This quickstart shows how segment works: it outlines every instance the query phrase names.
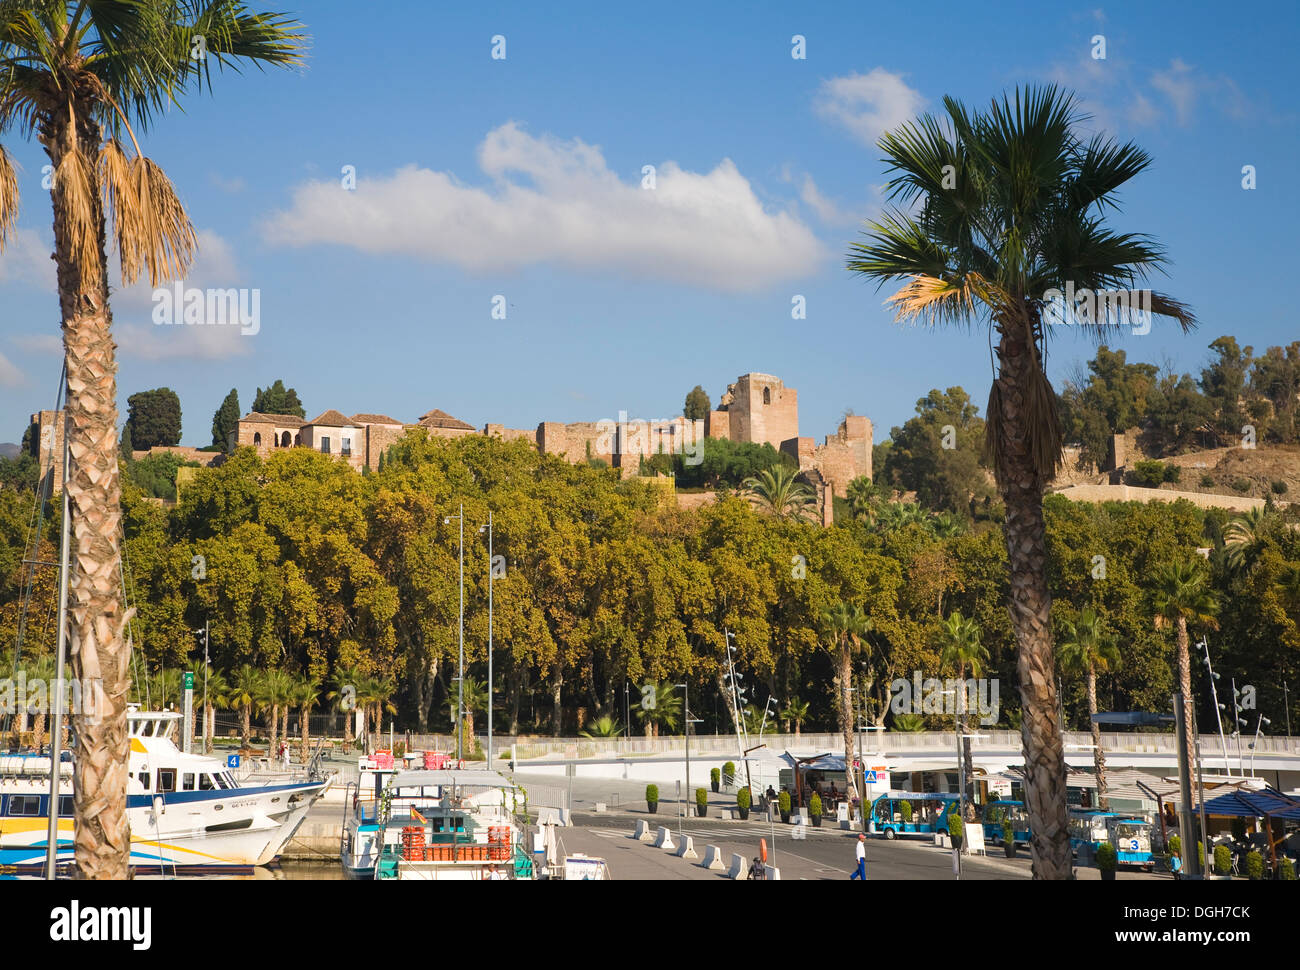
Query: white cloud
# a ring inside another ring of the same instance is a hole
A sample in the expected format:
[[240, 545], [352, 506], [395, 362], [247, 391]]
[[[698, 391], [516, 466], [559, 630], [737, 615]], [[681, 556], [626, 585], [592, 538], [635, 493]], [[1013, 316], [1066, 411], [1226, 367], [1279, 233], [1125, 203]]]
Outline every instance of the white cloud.
[[814, 101], [814, 108], [820, 116], [843, 127], [865, 144], [873, 147], [881, 134], [914, 119], [925, 106], [925, 98], [903, 81], [902, 76], [878, 67], [864, 75], [855, 73], [824, 81]]
[[1198, 96], [1198, 91], [1205, 83], [1195, 75], [1191, 66], [1175, 57], [1166, 71], [1152, 73], [1150, 80], [1151, 86], [1165, 95], [1173, 106], [1179, 125], [1186, 125], [1190, 119]]
[[[800, 187], [800, 198], [817, 216], [820, 221], [829, 226], [840, 226], [857, 224], [868, 216], [868, 207], [851, 208], [842, 206], [822, 193], [817, 186], [811, 175], [805, 174]], [[875, 197], [872, 208], [878, 208], [880, 193], [874, 186], [872, 190]]]
[[[237, 325], [155, 325], [152, 320], [154, 289], [146, 277], [113, 293], [114, 330], [122, 355], [149, 360], [184, 358], [213, 360], [252, 354], [256, 335], [244, 335]], [[185, 287], [226, 289], [243, 287], [247, 282], [238, 268], [230, 244], [211, 230], [197, 230], [198, 252], [184, 282]], [[121, 278], [114, 258], [111, 269], [111, 278]], [[173, 283], [163, 283], [161, 288], [170, 288]]]
[[0, 353], [0, 386], [7, 387], [16, 387], [25, 383], [25, 377], [21, 370], [8, 360], [4, 355]]
[[51, 256], [54, 244], [43, 241], [39, 233], [29, 229], [19, 228], [10, 235], [0, 256], [0, 284], [23, 283], [55, 293], [55, 266]]
[[642, 189], [640, 174], [626, 182], [609, 169], [600, 149], [576, 139], [566, 142], [547, 136], [533, 137], [511, 121], [491, 131], [478, 149], [479, 166], [492, 182], [484, 188], [464, 184], [451, 173], [408, 165], [384, 177], [358, 179], [355, 191], [344, 190], [337, 180], [307, 182], [295, 189], [290, 209], [273, 214], [263, 229], [269, 242], [298, 246], [331, 242], [371, 253], [398, 253], [479, 272], [494, 272], [547, 263], [595, 273], [609, 271], [730, 291], [752, 290], [810, 274], [824, 257], [823, 247], [805, 224], [790, 212], [765, 210], [750, 184], [728, 158], [708, 173], [689, 172], [670, 160], [657, 165], [655, 189]]

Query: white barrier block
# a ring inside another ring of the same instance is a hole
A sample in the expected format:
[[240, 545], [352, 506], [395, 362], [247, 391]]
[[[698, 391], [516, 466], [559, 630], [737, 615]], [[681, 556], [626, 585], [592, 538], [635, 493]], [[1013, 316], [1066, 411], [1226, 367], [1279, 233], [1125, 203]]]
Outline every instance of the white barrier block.
[[572, 825], [571, 811], [565, 807], [558, 810], [559, 814], [559, 819], [558, 824], [563, 827], [568, 827]]
[[679, 858], [697, 859], [698, 855], [693, 847], [693, 838], [687, 836], [679, 847], [675, 853]]
[[595, 813], [604, 813], [607, 811], [607, 807], [606, 803], [601, 802], [597, 802], [595, 805]]
[[748, 862], [742, 854], [736, 853], [732, 854], [730, 870], [728, 872], [728, 878], [735, 880], [742, 880], [747, 878], [749, 870]]
[[565, 825], [564, 816], [566, 810], [548, 807], [540, 807], [538, 810], [538, 825], [546, 824]]
[[781, 878], [779, 867], [767, 866], [765, 869], [765, 875], [768, 880], [780, 880]]
[[714, 870], [722, 870], [724, 867], [721, 858], [722, 852], [717, 846], [711, 845], [707, 845], [705, 851], [704, 860], [699, 864], [704, 868]]
[[669, 828], [662, 826], [657, 829], [656, 839], [653, 847], [669, 849], [670, 850], [676, 848], [671, 837], [671, 832]]
[[648, 841], [652, 838], [648, 821], [641, 819], [636, 821], [633, 838], [639, 841]]

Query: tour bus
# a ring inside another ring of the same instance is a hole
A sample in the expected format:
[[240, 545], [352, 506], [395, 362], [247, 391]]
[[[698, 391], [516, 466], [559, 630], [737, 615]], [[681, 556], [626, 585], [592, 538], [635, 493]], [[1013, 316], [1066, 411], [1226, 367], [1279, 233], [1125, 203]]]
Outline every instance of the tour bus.
[[1002, 844], [1003, 827], [999, 819], [1010, 819], [1013, 829], [1014, 839], [1017, 844], [1028, 844], [1030, 840], [1030, 826], [1029, 817], [1023, 802], [1016, 800], [997, 800], [984, 804], [981, 819], [983, 824], [985, 841], [997, 844]]
[[1141, 819], [1112, 812], [1071, 811], [1071, 849], [1076, 852], [1086, 845], [1093, 856], [1101, 843], [1109, 842], [1116, 849], [1118, 865], [1139, 867], [1149, 870], [1154, 868], [1151, 840], [1153, 829], [1152, 824]]
[[872, 805], [869, 821], [869, 833], [882, 835], [887, 839], [894, 839], [901, 835], [931, 835], [937, 832], [947, 834], [948, 829], [947, 816], [959, 811], [960, 795], [956, 793], [917, 793], [904, 792], [881, 795]]

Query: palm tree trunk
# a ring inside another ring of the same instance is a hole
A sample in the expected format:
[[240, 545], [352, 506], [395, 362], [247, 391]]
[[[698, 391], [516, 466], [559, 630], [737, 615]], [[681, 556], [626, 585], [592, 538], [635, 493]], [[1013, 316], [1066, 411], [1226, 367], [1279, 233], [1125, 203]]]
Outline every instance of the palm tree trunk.
[[242, 733], [241, 746], [246, 747], [248, 746], [251, 733], [251, 704], [246, 703], [242, 705], [241, 713], [242, 717]]
[[300, 710], [301, 726], [301, 759], [304, 764], [307, 764], [309, 744], [309, 711], [308, 707], [304, 705]]
[[1176, 643], [1177, 645], [1180, 689], [1184, 699], [1183, 709], [1186, 743], [1187, 765], [1194, 767], [1195, 736], [1193, 728], [1193, 696], [1191, 690], [1191, 683], [1189, 645], [1189, 637], [1185, 617], [1179, 616], [1177, 623]]
[[856, 780], [853, 769], [854, 751], [854, 736], [851, 715], [851, 658], [847, 645], [842, 643], [839, 660], [840, 700], [840, 725], [844, 741], [846, 780], [846, 793], [851, 799], [857, 792]]
[[962, 754], [965, 771], [965, 776], [966, 820], [974, 821], [974, 780], [973, 771], [972, 748], [968, 718], [969, 708], [968, 704], [969, 698], [965, 688], [964, 663], [959, 668], [961, 716], [960, 721], [960, 730], [962, 734]]
[[1109, 801], [1106, 795], [1105, 758], [1101, 745], [1100, 726], [1094, 719], [1097, 712], [1096, 687], [1096, 667], [1089, 663], [1087, 683], [1089, 712], [1089, 716], [1094, 754], [1094, 766], [1098, 792], [1098, 806], [1103, 811], [1109, 811]]
[[1026, 773], [1026, 802], [1032, 831], [1031, 852], [1035, 879], [1069, 879], [1071, 866], [1063, 741], [1058, 721], [1054, 654], [1050, 623], [1051, 598], [1047, 583], [1048, 561], [1042, 506], [1043, 485], [1031, 449], [1032, 386], [1039, 366], [1025, 323], [1015, 320], [998, 321], [1001, 332], [998, 349], [999, 373], [995, 383], [1001, 427], [996, 444], [1002, 476], [998, 486], [1006, 508], [1004, 535], [1007, 546], [1010, 595], [1009, 606], [1018, 647], [1018, 674], [1023, 713], [1022, 726]]
[[76, 122], [56, 122], [38, 132], [56, 173], [69, 152], [79, 149], [87, 159], [89, 190], [82, 204], [97, 241], [89, 264], [73, 233], [72, 202], [62, 181], [56, 177], [53, 188], [55, 258], [67, 371], [67, 430], [71, 464], [64, 486], [69, 501], [72, 542], [68, 612], [68, 645], [75, 678], [96, 685], [95, 714], [75, 713], [74, 799], [76, 820], [75, 857], [80, 877], [94, 879], [127, 879], [130, 836], [126, 804], [128, 745], [126, 702], [129, 695], [128, 655], [123, 633], [132, 613], [123, 604], [118, 574], [121, 521], [117, 436], [116, 367], [108, 300], [104, 210], [94, 160], [101, 133], [86, 111], [78, 109]]
[[561, 733], [562, 717], [561, 696], [562, 698], [563, 674], [562, 668], [557, 659], [552, 686], [553, 713], [552, 718], [552, 733], [554, 737], [559, 737]]

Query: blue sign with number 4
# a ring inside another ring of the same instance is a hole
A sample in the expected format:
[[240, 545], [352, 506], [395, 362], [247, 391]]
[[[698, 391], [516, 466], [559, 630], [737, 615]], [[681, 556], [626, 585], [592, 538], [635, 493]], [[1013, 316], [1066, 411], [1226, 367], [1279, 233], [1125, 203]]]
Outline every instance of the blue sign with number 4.
[[237, 754], [233, 754], [227, 756], [227, 767], [231, 769], [240, 767], [240, 756]]

